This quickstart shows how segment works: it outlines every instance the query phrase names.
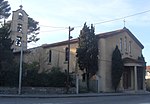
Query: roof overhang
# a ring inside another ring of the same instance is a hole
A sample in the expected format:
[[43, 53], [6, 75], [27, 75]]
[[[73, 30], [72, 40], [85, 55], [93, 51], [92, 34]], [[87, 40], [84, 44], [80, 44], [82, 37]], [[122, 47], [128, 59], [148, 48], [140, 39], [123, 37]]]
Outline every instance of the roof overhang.
[[124, 58], [123, 60], [124, 66], [145, 66], [146, 62], [145, 62], [141, 60], [129, 58]]

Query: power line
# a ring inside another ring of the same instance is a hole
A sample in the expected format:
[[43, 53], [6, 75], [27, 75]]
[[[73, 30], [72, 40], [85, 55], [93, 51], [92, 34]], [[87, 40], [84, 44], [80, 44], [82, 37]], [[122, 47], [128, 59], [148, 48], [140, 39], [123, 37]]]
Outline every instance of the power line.
[[120, 20], [131, 17], [142, 14], [149, 12], [150, 12], [150, 10], [146, 10], [148, 11], [145, 11], [133, 14], [122, 17], [118, 18], [105, 21], [94, 23], [95, 25], [104, 23], [111, 22], [115, 21]]
[[54, 26], [42, 25], [38, 25], [44, 27], [57, 28], [61, 28], [65, 29], [69, 27], [58, 27]]
[[[150, 12], [150, 10], [146, 10], [146, 11], [141, 12], [129, 15], [122, 17], [114, 19], [106, 20], [107, 21], [96, 22], [92, 24], [96, 25], [106, 23], [115, 21], [124, 19], [128, 18], [139, 15]], [[55, 28], [59, 28], [61, 29], [47, 31], [39, 31], [42, 32], [51, 32], [63, 30], [68, 29], [68, 27], [62, 27], [50, 26], [46, 25], [48, 26], [44, 25], [40, 25], [40, 26], [45, 27]], [[75, 28], [78, 28], [83, 26], [84, 25], [80, 25], [76, 26], [72, 26]]]
[[66, 30], [68, 28], [64, 29], [58, 29], [45, 31], [38, 31], [41, 32], [53, 32], [57, 31]]

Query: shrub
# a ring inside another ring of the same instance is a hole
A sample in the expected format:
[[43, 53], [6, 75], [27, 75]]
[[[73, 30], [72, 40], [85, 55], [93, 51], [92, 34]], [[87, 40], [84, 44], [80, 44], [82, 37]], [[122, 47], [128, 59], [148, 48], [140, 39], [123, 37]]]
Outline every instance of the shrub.
[[[34, 62], [34, 65], [28, 65], [28, 66], [27, 70], [28, 69], [23, 81], [23, 86], [38, 87], [65, 87], [66, 85], [67, 75], [66, 73], [61, 71], [61, 69], [57, 67], [53, 67], [50, 72], [46, 72], [38, 73], [38, 68], [35, 66], [37, 66]], [[31, 69], [29, 70], [28, 68], [30, 67]], [[70, 79], [71, 81], [71, 78]]]

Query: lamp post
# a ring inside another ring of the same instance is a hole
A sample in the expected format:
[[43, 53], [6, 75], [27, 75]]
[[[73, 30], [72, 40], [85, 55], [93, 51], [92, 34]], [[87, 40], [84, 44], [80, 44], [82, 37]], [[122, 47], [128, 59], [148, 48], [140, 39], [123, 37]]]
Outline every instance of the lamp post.
[[68, 60], [67, 73], [67, 92], [69, 88], [69, 83], [70, 85], [69, 81], [70, 83], [69, 79], [69, 75], [70, 63], [70, 40], [72, 37], [71, 38], [70, 34], [72, 30], [73, 32], [74, 28], [71, 28], [69, 25], [69, 30], [68, 43]]

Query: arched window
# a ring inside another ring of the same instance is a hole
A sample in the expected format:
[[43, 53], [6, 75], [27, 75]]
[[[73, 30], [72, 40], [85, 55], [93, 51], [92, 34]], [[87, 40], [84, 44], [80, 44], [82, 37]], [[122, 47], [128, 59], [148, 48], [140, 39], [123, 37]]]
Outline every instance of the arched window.
[[21, 19], [22, 21], [23, 17], [23, 14], [20, 12], [18, 15], [18, 19]]
[[17, 46], [21, 46], [21, 41], [22, 37], [18, 36], [16, 38], [15, 45]]
[[22, 32], [22, 24], [18, 24], [17, 29], [18, 32]]
[[52, 57], [52, 52], [53, 51], [49, 50], [49, 60], [48, 60], [50, 64], [52, 60], [51, 61]]

